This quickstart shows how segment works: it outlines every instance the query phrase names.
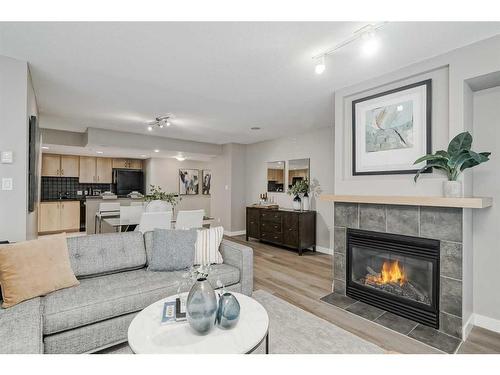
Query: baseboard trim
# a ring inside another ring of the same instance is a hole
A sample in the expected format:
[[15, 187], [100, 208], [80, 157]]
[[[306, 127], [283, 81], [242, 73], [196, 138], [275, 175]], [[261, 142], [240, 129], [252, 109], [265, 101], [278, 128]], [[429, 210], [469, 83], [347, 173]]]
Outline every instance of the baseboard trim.
[[333, 255], [333, 249], [325, 247], [320, 246], [316, 246], [316, 251], [321, 253], [330, 254], [328, 255]]
[[242, 235], [245, 235], [246, 234], [246, 230], [243, 230], [239, 231], [235, 231], [233, 232], [225, 231], [224, 234], [230, 237]]
[[469, 335], [474, 325], [474, 314], [471, 314], [469, 318], [462, 328], [462, 341], [465, 341]]
[[474, 325], [475, 325], [482, 328], [488, 329], [488, 330], [500, 333], [500, 320], [481, 315], [477, 314], [473, 314], [473, 321]]

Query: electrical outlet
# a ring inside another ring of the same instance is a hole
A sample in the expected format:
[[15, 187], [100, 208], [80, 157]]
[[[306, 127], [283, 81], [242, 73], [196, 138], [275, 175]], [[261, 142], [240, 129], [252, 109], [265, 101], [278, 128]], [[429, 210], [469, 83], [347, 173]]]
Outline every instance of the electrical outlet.
[[2, 151], [1, 154], [1, 163], [13, 163], [13, 152], [11, 151]]
[[2, 190], [13, 190], [13, 179], [11, 178], [2, 178]]

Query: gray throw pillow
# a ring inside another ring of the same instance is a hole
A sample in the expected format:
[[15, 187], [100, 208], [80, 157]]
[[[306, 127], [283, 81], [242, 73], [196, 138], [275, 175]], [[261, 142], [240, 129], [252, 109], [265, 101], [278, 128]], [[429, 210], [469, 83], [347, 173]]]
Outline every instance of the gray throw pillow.
[[189, 230], [177, 230], [155, 229], [153, 233], [153, 243], [151, 257], [148, 267], [148, 271], [173, 271], [187, 269], [193, 265], [195, 256], [195, 245], [197, 238], [197, 232], [195, 229]]

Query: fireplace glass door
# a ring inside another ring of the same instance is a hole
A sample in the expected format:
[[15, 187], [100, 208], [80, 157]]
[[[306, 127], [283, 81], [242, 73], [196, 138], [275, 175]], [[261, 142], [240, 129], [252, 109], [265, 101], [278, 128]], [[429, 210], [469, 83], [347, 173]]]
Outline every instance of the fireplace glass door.
[[352, 246], [351, 273], [351, 279], [354, 283], [371, 288], [374, 290], [430, 306], [433, 299], [432, 281], [433, 273], [433, 265], [431, 261], [396, 254], [381, 250], [375, 250], [356, 246]]

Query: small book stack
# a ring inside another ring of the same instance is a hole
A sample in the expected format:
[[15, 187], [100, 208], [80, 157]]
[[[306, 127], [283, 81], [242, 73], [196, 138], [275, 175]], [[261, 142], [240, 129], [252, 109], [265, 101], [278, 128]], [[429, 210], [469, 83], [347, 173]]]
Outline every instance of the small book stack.
[[161, 324], [168, 324], [176, 322], [186, 321], [185, 301], [180, 299], [179, 297], [174, 300], [165, 302], [163, 308], [161, 322]]

